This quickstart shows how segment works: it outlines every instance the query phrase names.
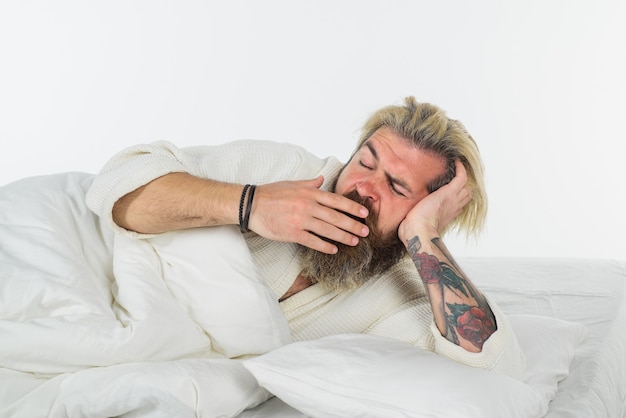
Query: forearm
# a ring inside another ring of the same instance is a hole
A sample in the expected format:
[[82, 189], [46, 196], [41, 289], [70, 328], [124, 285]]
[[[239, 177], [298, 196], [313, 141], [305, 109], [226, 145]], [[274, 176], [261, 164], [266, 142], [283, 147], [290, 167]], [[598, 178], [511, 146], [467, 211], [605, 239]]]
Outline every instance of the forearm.
[[411, 238], [405, 241], [406, 247], [424, 283], [432, 309], [435, 323], [442, 336], [468, 351], [475, 352], [480, 352], [484, 343], [496, 330], [496, 322], [493, 314], [485, 298], [466, 276], [451, 256], [438, 234], [421, 230], [419, 233], [410, 234]]
[[183, 172], [167, 174], [152, 181], [119, 199], [113, 207], [113, 219], [116, 224], [128, 230], [146, 234], [151, 234], [190, 228], [212, 226], [238, 223], [238, 206], [242, 189], [241, 185], [225, 183], [199, 178]]

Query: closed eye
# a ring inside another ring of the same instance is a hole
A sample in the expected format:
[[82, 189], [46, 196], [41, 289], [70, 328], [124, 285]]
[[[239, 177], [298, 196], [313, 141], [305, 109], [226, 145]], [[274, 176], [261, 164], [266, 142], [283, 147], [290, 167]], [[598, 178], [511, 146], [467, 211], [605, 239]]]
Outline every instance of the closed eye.
[[372, 170], [373, 168], [367, 165], [361, 160], [359, 160], [359, 165], [369, 170]]
[[404, 194], [397, 189], [394, 183], [391, 179], [388, 179], [388, 182], [389, 186], [393, 193], [397, 195], [402, 197], [406, 197]]

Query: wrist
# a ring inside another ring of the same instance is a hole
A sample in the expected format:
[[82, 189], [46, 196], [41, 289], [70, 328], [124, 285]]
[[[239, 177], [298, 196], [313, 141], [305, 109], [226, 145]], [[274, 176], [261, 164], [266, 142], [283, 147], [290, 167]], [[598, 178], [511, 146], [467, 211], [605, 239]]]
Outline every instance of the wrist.
[[243, 233], [250, 232], [249, 223], [252, 205], [255, 192], [257, 186], [255, 185], [246, 184], [243, 188], [240, 198], [239, 207], [239, 211], [238, 216], [240, 231]]
[[428, 242], [433, 239], [440, 237], [440, 235], [436, 228], [426, 223], [417, 223], [409, 224], [403, 221], [398, 229], [398, 236], [401, 241], [406, 245], [411, 241], [413, 241], [415, 237], [419, 238], [421, 242]]
[[202, 225], [197, 225], [206, 227], [210, 226], [227, 225], [239, 225], [238, 212], [239, 214], [239, 205], [242, 192], [243, 186], [235, 183], [225, 183], [207, 179], [199, 179], [198, 189], [191, 195], [196, 197], [198, 206], [197, 210], [202, 220]]

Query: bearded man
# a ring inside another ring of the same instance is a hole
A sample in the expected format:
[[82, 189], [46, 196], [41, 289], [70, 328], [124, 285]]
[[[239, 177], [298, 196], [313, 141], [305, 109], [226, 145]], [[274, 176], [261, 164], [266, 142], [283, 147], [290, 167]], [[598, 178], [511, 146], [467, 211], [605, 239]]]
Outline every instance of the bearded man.
[[331, 157], [320, 159], [298, 146], [265, 141], [239, 141], [217, 146], [200, 146], [180, 149], [168, 142], [134, 146], [116, 155], [96, 177], [87, 195], [87, 205], [117, 232], [140, 238], [188, 228], [209, 228], [222, 225], [239, 225], [264, 283], [271, 289], [285, 314], [294, 340], [305, 340], [343, 333], [373, 333], [406, 341], [466, 364], [520, 377], [523, 370], [523, 357], [507, 320], [498, 307], [474, 286], [446, 249], [441, 236], [452, 227], [471, 233], [481, 230], [487, 207], [481, 159], [475, 142], [460, 122], [450, 119], [439, 107], [408, 97], [402, 105], [385, 107], [374, 113], [366, 123], [355, 151], [346, 165]]

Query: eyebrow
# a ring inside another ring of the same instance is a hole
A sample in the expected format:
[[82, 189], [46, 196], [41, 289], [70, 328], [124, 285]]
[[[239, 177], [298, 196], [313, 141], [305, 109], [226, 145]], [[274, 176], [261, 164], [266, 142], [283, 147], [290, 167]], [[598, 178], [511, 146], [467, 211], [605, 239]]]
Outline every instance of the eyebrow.
[[[397, 185], [405, 189], [409, 194], [413, 193], [412, 190], [406, 182], [400, 179], [393, 176], [386, 171], [385, 172], [388, 181], [393, 184]], [[374, 158], [378, 163], [379, 157], [378, 153], [375, 148], [370, 142], [366, 142], [365, 145], [369, 150], [372, 154]]]

